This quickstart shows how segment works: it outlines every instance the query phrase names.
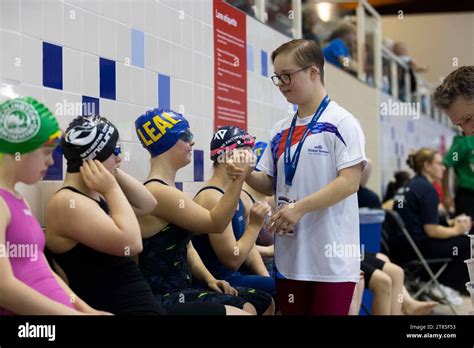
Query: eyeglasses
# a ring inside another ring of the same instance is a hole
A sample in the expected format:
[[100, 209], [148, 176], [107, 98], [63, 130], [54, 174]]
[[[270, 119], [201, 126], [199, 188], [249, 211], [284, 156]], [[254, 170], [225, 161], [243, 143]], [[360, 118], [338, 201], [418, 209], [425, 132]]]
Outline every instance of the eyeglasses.
[[121, 146], [117, 146], [116, 148], [115, 146], [113, 153], [115, 156], [119, 156], [121, 153]]
[[271, 76], [271, 78], [273, 82], [276, 86], [285, 85], [289, 85], [291, 82], [291, 75], [309, 68], [313, 66], [314, 65], [310, 65], [290, 73], [285, 73], [280, 75], [274, 74], [276, 75]]
[[194, 137], [193, 133], [191, 132], [189, 128], [183, 133], [182, 133], [179, 139], [185, 142], [190, 143], [191, 143]]

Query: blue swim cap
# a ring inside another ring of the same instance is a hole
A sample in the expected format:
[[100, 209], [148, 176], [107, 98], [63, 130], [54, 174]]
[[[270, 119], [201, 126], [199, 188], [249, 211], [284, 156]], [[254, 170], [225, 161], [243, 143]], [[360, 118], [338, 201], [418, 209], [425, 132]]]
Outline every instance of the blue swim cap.
[[257, 165], [264, 152], [266, 147], [267, 147], [267, 143], [265, 142], [257, 142], [254, 147], [253, 151], [257, 158]]
[[165, 110], [161, 108], [155, 108], [138, 117], [135, 123], [136, 132], [138, 137], [144, 148], [148, 150], [152, 157], [155, 157], [167, 151], [174, 146], [181, 136], [189, 127], [189, 123], [182, 115], [171, 110]]

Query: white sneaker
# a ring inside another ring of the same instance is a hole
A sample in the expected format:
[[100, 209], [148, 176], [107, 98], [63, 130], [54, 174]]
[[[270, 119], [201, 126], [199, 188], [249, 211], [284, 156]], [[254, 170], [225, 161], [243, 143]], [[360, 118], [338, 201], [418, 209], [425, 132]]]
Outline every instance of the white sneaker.
[[[464, 302], [459, 292], [451, 288], [444, 285], [440, 284], [441, 289], [443, 290], [446, 295], [446, 298], [449, 303], [455, 305], [460, 305]], [[439, 292], [440, 295], [441, 293], [440, 289], [436, 289], [435, 291]]]

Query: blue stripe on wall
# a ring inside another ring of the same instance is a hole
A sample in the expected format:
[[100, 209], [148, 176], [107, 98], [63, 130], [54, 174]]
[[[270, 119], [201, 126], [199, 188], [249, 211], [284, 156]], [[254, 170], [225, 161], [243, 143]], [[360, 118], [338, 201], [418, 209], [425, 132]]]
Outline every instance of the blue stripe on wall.
[[247, 45], [247, 70], [252, 71], [254, 71], [254, 48], [252, 45], [248, 44]]
[[104, 58], [100, 58], [100, 97], [115, 100], [116, 98], [116, 74], [115, 61], [109, 60]]
[[194, 181], [204, 181], [204, 155], [203, 157], [204, 152], [201, 150], [194, 150]]
[[268, 59], [267, 54], [265, 51], [261, 50], [261, 73], [262, 75], [267, 77], [268, 75]]
[[131, 38], [132, 60], [132, 65], [139, 67], [144, 68], [144, 49], [145, 51], [144, 44], [144, 32], [139, 30], [135, 29], [132, 28], [131, 33]]
[[171, 108], [170, 103], [171, 105], [170, 90], [170, 77], [166, 75], [163, 75], [159, 74], [158, 77], [158, 106], [165, 109], [169, 109]]
[[47, 42], [43, 42], [43, 86], [62, 90], [63, 86], [63, 72], [62, 65], [63, 67], [62, 56], [62, 47]]
[[82, 96], [83, 115], [87, 116], [94, 115], [98, 115], [100, 114], [99, 103], [99, 99], [97, 98], [86, 96]]

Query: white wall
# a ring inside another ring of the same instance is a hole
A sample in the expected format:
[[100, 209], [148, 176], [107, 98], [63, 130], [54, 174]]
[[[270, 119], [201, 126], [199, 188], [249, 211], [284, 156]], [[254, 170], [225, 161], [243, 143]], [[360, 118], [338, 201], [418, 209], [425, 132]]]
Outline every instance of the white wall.
[[[410, 54], [416, 61], [422, 65], [429, 65], [430, 70], [423, 75], [427, 81], [436, 87], [440, 82], [440, 78], [445, 77], [459, 66], [474, 64], [474, 12], [467, 12], [463, 13], [429, 14], [404, 15], [401, 20], [396, 16], [382, 16], [382, 28], [384, 36], [388, 36], [397, 41], [402, 41], [406, 43]], [[453, 64], [457, 62], [457, 66]]]

